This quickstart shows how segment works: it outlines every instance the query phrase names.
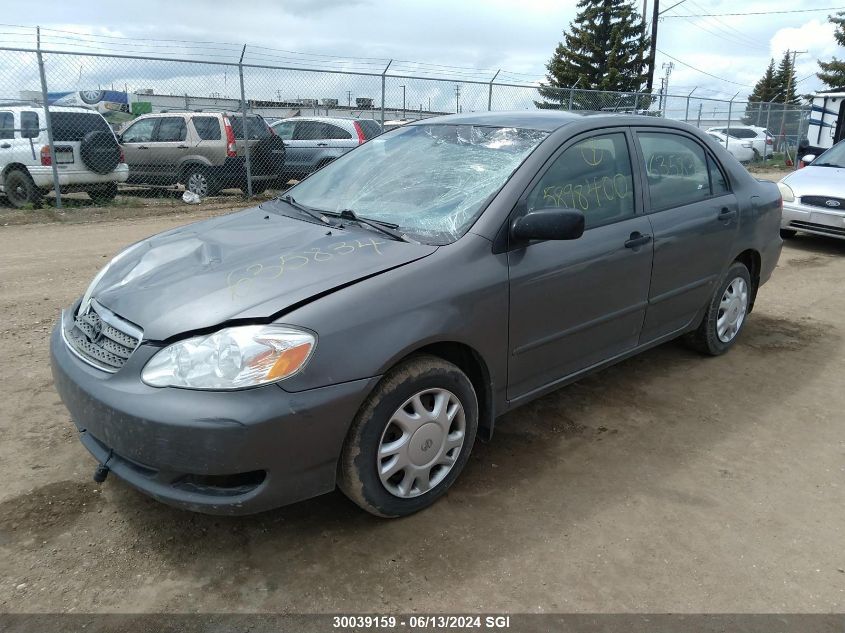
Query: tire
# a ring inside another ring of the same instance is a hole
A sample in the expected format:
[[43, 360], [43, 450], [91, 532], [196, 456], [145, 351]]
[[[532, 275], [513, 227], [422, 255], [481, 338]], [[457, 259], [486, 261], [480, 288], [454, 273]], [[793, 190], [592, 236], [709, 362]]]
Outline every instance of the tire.
[[103, 203], [110, 202], [115, 199], [118, 191], [117, 183], [107, 183], [107, 184], [99, 187], [88, 189], [87, 193], [93, 202], [98, 203]]
[[[253, 195], [257, 195], [263, 193], [268, 189], [269, 185], [268, 181], [260, 181], [255, 183], [254, 181], [252, 189]], [[248, 191], [245, 184], [242, 190], [245, 195]]]
[[760, 162], [761, 160], [761, 156], [759, 152], [756, 148], [753, 148], [753, 152], [754, 156], [752, 162]]
[[780, 229], [780, 237], [783, 239], [792, 239], [796, 237], [797, 231], [790, 229]]
[[120, 162], [120, 148], [113, 134], [102, 130], [94, 130], [85, 134], [80, 145], [80, 156], [84, 165], [93, 172], [99, 174], [106, 174], [114, 170]]
[[[687, 336], [687, 342], [696, 350], [703, 354], [715, 356], [725, 353], [734, 345], [747, 319], [751, 299], [754, 294], [749, 272], [745, 265], [739, 262], [734, 262], [725, 274], [713, 295], [701, 323], [696, 331]], [[725, 321], [719, 321], [724, 317]]]
[[[430, 506], [445, 493], [459, 475], [469, 457], [478, 428], [478, 405], [475, 391], [468, 377], [455, 365], [433, 356], [421, 355], [412, 358], [389, 371], [361, 407], [346, 437], [339, 464], [338, 485], [343, 493], [367, 512], [382, 517], [397, 517], [409, 515]], [[444, 417], [437, 423], [436, 410], [452, 411], [451, 419]], [[377, 457], [380, 449], [389, 451], [381, 460]], [[385, 469], [384, 480], [380, 473], [379, 468]]]
[[34, 205], [40, 204], [42, 197], [42, 191], [36, 186], [28, 172], [18, 169], [14, 169], [7, 172], [4, 182], [4, 187], [6, 195], [11, 205], [17, 208], [22, 208], [29, 204]]
[[182, 181], [186, 189], [195, 193], [201, 197], [213, 196], [219, 193], [219, 186], [216, 180], [207, 169], [201, 166], [191, 167], [186, 169], [183, 176]]

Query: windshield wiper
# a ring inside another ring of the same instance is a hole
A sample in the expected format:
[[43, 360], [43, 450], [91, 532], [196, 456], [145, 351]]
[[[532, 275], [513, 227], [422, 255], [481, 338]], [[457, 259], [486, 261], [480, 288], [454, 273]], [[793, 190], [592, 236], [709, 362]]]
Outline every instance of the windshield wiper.
[[812, 166], [827, 167], [843, 167], [843, 165], [840, 165], [835, 163], [823, 162], [814, 162], [809, 164]]
[[338, 217], [342, 220], [352, 221], [364, 226], [374, 229], [388, 236], [397, 241], [410, 242], [410, 240], [403, 234], [395, 230], [399, 228], [396, 224], [372, 220], [359, 216], [351, 209], [344, 209], [338, 213], [329, 213], [329, 215]]
[[328, 218], [312, 209], [295, 201], [295, 199], [289, 194], [280, 197], [279, 199], [301, 212], [322, 223], [332, 225]]

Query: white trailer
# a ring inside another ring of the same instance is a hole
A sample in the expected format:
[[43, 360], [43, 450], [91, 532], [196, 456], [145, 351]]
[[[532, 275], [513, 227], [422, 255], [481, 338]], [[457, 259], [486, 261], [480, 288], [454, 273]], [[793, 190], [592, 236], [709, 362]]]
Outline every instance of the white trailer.
[[817, 154], [829, 148], [836, 143], [845, 138], [845, 92], [841, 91], [818, 92], [811, 96], [812, 105], [807, 134], [807, 139], [809, 146], [806, 151]]

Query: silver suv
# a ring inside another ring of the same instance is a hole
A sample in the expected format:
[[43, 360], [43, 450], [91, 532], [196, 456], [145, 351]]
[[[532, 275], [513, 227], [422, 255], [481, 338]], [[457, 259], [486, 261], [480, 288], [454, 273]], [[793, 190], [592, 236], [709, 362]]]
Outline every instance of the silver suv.
[[[128, 172], [121, 149], [111, 128], [101, 114], [88, 108], [51, 106], [50, 110], [58, 176], [61, 192], [84, 191], [97, 202], [112, 200], [117, 195], [117, 183], [126, 181]], [[0, 188], [15, 208], [38, 204], [47, 191], [54, 189], [53, 160], [49, 147], [44, 107], [28, 106], [0, 106]]]
[[285, 152], [284, 144], [259, 115], [247, 115], [248, 140], [244, 141], [243, 118], [239, 113], [173, 111], [140, 116], [124, 129], [120, 136], [129, 168], [129, 183], [152, 185], [170, 185], [181, 183], [189, 190], [201, 196], [214, 195], [224, 188], [239, 188], [246, 192], [245, 142], [249, 142], [252, 188], [254, 193], [261, 193], [279, 178], [284, 164]]
[[286, 148], [285, 177], [300, 178], [318, 169], [362, 143], [381, 134], [383, 130], [379, 123], [371, 119], [356, 119], [321, 117], [295, 117], [273, 122], [272, 127], [277, 135], [284, 141]]

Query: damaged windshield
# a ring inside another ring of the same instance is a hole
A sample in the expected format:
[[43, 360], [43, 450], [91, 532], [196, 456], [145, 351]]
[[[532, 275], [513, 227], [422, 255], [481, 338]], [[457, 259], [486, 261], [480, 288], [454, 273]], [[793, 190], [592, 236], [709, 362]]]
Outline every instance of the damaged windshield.
[[359, 217], [396, 226], [399, 231], [421, 242], [446, 245], [463, 235], [479, 215], [485, 203], [503, 184], [524, 159], [548, 134], [542, 131], [488, 126], [422, 124], [398, 129], [375, 138], [316, 173], [292, 189], [291, 194], [297, 202], [319, 211], [336, 214], [350, 209]]

